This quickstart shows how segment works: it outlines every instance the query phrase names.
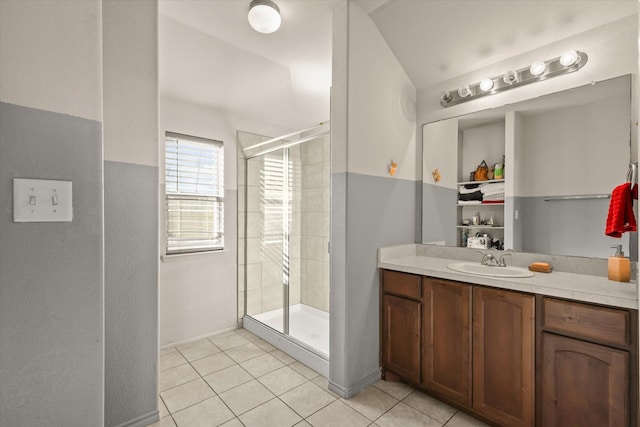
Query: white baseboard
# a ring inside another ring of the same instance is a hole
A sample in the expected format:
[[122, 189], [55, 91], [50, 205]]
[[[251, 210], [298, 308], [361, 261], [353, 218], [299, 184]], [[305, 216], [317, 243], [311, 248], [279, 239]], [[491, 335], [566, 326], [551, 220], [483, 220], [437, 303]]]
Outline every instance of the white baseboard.
[[160, 420], [159, 413], [157, 409], [153, 411], [135, 418], [124, 423], [120, 424], [115, 427], [145, 427]]
[[354, 384], [348, 387], [341, 386], [330, 380], [329, 383], [328, 388], [342, 397], [348, 399], [356, 395], [361, 391], [367, 387], [375, 383], [381, 379], [381, 373], [379, 367], [376, 370]]
[[162, 350], [173, 347], [197, 341], [203, 339], [211, 337], [216, 336], [232, 331], [236, 330], [240, 327], [236, 326], [232, 326], [215, 332], [209, 333], [194, 337], [161, 345], [159, 350]]

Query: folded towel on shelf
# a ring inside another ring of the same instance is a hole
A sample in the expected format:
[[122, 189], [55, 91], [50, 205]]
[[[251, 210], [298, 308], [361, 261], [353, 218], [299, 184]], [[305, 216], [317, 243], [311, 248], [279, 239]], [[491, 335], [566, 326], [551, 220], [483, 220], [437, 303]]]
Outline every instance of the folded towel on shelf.
[[505, 189], [505, 187], [504, 183], [493, 183], [489, 184], [486, 184], [480, 187], [481, 192], [486, 195], [489, 194], [504, 193]]
[[481, 201], [483, 197], [482, 192], [478, 190], [474, 192], [466, 194], [460, 194], [458, 195], [458, 199], [463, 201], [476, 200]]
[[499, 200], [503, 201], [504, 199], [504, 192], [502, 192], [500, 193], [492, 194], [488, 195], [484, 195], [483, 198], [484, 201], [493, 200]]
[[460, 185], [458, 190], [459, 194], [468, 194], [473, 193], [477, 191], [479, 191], [478, 185], [477, 185], [472, 188], [465, 188], [468, 186], [464, 185]]
[[631, 183], [627, 182], [616, 187], [612, 192], [606, 224], [605, 235], [620, 238], [624, 232], [637, 231], [637, 225], [633, 210], [633, 199], [638, 199], [638, 186], [634, 185], [633, 191], [631, 188]]
[[480, 200], [468, 200], [470, 201], [459, 200], [458, 203], [460, 205], [478, 205], [484, 203]]
[[501, 200], [484, 200], [483, 199], [482, 204], [493, 204], [504, 203], [504, 200], [500, 199]]

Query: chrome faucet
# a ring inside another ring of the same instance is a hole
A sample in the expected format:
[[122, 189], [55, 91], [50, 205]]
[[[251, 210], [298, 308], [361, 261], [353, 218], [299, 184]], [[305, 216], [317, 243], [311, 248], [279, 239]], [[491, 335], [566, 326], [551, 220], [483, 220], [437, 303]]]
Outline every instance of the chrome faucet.
[[502, 267], [506, 267], [507, 265], [504, 258], [505, 256], [509, 256], [512, 254], [510, 253], [503, 253], [505, 254], [501, 254], [499, 258], [499, 266]]
[[497, 258], [493, 255], [491, 253], [487, 253], [482, 251], [475, 251], [483, 255], [481, 262], [482, 265], [491, 266], [505, 267], [507, 266], [506, 262], [504, 258], [505, 256], [509, 256], [512, 254], [508, 253], [502, 254]]
[[481, 265], [492, 266], [500, 266], [498, 259], [496, 259], [494, 255], [480, 251], [475, 251], [483, 255], [483, 257], [481, 261]]

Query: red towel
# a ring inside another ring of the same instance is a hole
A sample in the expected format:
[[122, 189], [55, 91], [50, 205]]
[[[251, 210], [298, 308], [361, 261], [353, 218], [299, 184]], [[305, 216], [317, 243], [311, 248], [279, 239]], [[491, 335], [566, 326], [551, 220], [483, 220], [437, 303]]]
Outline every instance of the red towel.
[[627, 182], [616, 187], [613, 191], [611, 195], [610, 205], [606, 225], [606, 229], [605, 234], [612, 237], [620, 238], [624, 232], [637, 231], [637, 225], [633, 210], [633, 199], [638, 199], [638, 187], [636, 184], [631, 191], [631, 183]]

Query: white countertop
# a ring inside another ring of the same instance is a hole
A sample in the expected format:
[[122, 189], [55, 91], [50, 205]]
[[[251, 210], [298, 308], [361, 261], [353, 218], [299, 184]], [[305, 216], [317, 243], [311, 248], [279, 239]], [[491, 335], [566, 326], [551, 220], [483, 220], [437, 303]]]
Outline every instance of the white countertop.
[[545, 295], [574, 300], [625, 308], [638, 309], [638, 291], [636, 282], [621, 282], [611, 281], [606, 277], [553, 271], [549, 273], [534, 273], [533, 277], [515, 278], [488, 277], [462, 273], [451, 270], [447, 266], [462, 260], [419, 255], [400, 254], [407, 251], [395, 251], [397, 257], [379, 256], [378, 267], [386, 269], [488, 286], [518, 291]]

